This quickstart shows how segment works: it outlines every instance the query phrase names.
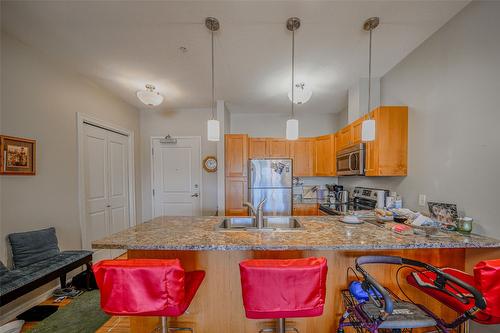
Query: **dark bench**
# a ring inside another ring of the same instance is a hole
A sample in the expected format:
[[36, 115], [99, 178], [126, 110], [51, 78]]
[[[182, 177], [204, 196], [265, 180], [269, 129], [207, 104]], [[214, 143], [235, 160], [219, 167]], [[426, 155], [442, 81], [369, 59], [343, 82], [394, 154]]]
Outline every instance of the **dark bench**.
[[0, 307], [37, 288], [58, 278], [60, 278], [61, 288], [66, 287], [66, 274], [71, 271], [81, 266], [85, 265], [87, 270], [91, 270], [92, 252], [83, 250], [75, 251], [59, 251], [57, 239], [54, 227], [36, 231], [11, 234], [8, 237], [11, 245], [14, 267], [12, 270], [8, 270], [0, 261]]

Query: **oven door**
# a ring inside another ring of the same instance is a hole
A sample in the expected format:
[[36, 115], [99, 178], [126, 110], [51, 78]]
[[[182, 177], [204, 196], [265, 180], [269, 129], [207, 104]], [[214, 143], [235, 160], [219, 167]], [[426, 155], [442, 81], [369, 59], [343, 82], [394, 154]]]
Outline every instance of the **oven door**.
[[344, 153], [340, 152], [337, 156], [337, 174], [341, 176], [344, 175], [364, 175], [364, 150], [360, 149], [361, 150], [349, 151]]

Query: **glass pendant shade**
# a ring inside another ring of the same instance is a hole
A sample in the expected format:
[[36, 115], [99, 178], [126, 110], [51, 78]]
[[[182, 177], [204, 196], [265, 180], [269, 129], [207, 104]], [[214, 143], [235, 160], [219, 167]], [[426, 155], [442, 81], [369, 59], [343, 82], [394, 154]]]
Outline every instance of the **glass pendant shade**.
[[289, 140], [297, 140], [299, 135], [299, 123], [297, 119], [288, 119], [286, 123], [286, 139]]
[[207, 121], [207, 137], [208, 141], [219, 141], [220, 139], [220, 124], [218, 120], [212, 119]]
[[374, 141], [375, 139], [376, 131], [376, 127], [375, 120], [373, 119], [367, 119], [369, 120], [364, 120], [362, 123], [362, 129], [361, 138], [363, 142]]
[[136, 95], [139, 100], [146, 105], [151, 106], [156, 106], [160, 105], [163, 101], [163, 96], [159, 94], [159, 93], [155, 91], [155, 87], [151, 85], [146, 85], [146, 89], [144, 90], [137, 91]]
[[[294, 90], [293, 103], [296, 104], [303, 104], [307, 102], [312, 96], [312, 90], [307, 87], [304, 83], [299, 83], [294, 86]], [[292, 91], [288, 91], [288, 97], [291, 102], [292, 100]]]

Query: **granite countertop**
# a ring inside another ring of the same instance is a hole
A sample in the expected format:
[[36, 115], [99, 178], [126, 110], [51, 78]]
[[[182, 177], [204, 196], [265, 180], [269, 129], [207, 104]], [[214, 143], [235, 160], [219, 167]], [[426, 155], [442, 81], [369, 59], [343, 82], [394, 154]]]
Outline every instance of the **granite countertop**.
[[216, 231], [215, 226], [219, 224], [223, 217], [161, 217], [93, 242], [91, 246], [95, 249], [180, 250], [354, 250], [387, 249], [442, 248], [491, 248], [500, 247], [500, 240], [476, 235], [464, 236], [455, 232], [447, 233], [448, 237], [432, 238], [414, 235], [405, 236], [397, 234], [389, 230], [390, 224], [383, 228], [367, 223], [356, 225], [349, 225], [338, 221], [338, 217], [330, 216], [314, 216], [310, 217], [296, 217], [303, 225], [305, 229], [288, 231]]

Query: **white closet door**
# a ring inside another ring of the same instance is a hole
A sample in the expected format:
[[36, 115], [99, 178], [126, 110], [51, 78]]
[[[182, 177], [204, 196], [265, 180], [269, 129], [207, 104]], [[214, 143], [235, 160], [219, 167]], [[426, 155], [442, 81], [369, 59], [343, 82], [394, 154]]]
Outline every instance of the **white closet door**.
[[[129, 200], [128, 167], [128, 137], [91, 125], [84, 124], [84, 175], [86, 214], [85, 229], [87, 242], [86, 247], [90, 248], [93, 241], [125, 229], [129, 226]], [[94, 255], [95, 261], [107, 258], [113, 258], [124, 251], [97, 250]]]

